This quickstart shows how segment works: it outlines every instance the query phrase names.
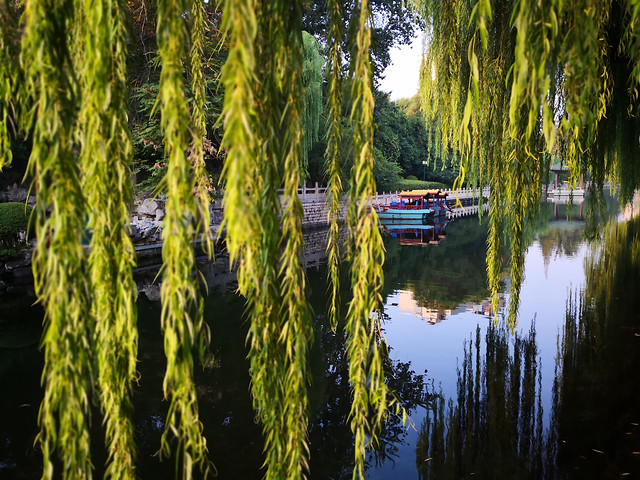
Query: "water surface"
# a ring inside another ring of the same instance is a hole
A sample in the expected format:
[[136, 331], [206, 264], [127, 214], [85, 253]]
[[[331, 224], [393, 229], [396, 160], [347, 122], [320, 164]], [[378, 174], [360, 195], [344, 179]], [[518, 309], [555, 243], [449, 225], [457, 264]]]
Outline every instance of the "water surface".
[[[576, 207], [546, 205], [537, 230], [529, 234], [518, 324], [512, 334], [504, 325], [503, 308], [497, 312], [497, 328], [487, 298], [485, 256], [486, 221], [479, 225], [476, 218], [459, 219], [446, 225], [446, 236], [426, 245], [402, 245], [400, 236], [386, 235], [384, 331], [389, 347], [388, 380], [409, 413], [409, 424], [403, 427], [400, 416], [392, 415], [380, 436], [380, 446], [369, 455], [367, 473], [369, 479], [465, 478], [640, 478], [640, 389], [636, 368], [640, 361], [639, 267], [631, 252], [615, 252], [614, 271], [600, 270], [604, 240], [591, 245], [584, 239], [585, 223]], [[240, 479], [262, 478], [261, 429], [254, 421], [249, 394], [242, 299], [234, 294], [234, 282], [226, 276], [213, 277], [204, 312], [213, 332], [214, 369], [196, 371], [201, 414], [211, 455], [221, 478]], [[2, 296], [0, 375], [4, 393], [0, 394], [0, 478], [39, 479], [39, 454], [32, 446], [37, 430], [37, 411], [42, 392], [38, 384], [43, 361], [37, 347], [41, 312], [27, 296]], [[311, 419], [311, 479], [351, 478], [353, 446], [348, 424], [350, 397], [343, 335], [332, 333], [326, 324], [326, 272], [322, 262], [315, 261], [307, 273], [316, 320], [310, 364], [314, 382], [310, 387]], [[139, 295], [140, 364], [141, 379], [135, 394], [135, 420], [139, 454], [139, 478], [174, 479], [172, 460], [162, 463], [155, 457], [167, 407], [161, 393], [164, 370], [159, 303]], [[99, 424], [96, 429], [95, 464], [99, 476], [103, 457]], [[505, 280], [500, 306], [508, 303], [509, 286]], [[14, 328], [19, 317], [21, 328]]]

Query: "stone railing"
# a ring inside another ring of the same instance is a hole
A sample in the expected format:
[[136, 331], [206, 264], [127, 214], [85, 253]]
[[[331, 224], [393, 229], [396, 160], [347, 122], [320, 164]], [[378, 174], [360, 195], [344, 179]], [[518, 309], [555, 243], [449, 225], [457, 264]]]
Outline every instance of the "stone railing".
[[[316, 182], [314, 187], [307, 187], [305, 186], [298, 188], [298, 195], [303, 203], [324, 202], [326, 201], [326, 186], [321, 186]], [[278, 192], [282, 200], [283, 195], [283, 191], [281, 188]]]

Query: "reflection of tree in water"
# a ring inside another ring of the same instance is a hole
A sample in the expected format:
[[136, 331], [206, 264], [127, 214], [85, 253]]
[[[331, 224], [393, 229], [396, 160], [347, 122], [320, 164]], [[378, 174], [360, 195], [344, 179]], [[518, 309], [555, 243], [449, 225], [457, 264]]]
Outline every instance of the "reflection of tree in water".
[[412, 291], [420, 306], [439, 309], [454, 309], [461, 303], [484, 300], [488, 295], [486, 280], [486, 221], [478, 227], [478, 218], [462, 218], [450, 223], [447, 227], [447, 240], [438, 245], [421, 248], [413, 246], [401, 246], [397, 240], [387, 237], [385, 244], [387, 252], [384, 268], [385, 280], [383, 296], [387, 296], [392, 292], [399, 289]]
[[420, 430], [416, 453], [417, 468], [421, 478], [445, 479], [466, 478], [473, 473], [476, 478], [560, 478], [575, 479], [640, 478], [640, 381], [636, 369], [640, 362], [640, 320], [637, 295], [640, 282], [640, 250], [637, 246], [640, 233], [640, 219], [636, 218], [626, 224], [612, 225], [599, 248], [586, 261], [586, 288], [567, 302], [566, 320], [559, 350], [554, 384], [551, 424], [544, 435], [540, 390], [541, 383], [534, 329], [524, 338], [510, 336], [505, 327], [496, 328], [490, 325], [483, 345], [478, 330], [474, 341], [465, 346], [465, 354], [458, 376], [457, 398], [445, 405], [442, 399], [435, 402]]
[[458, 372], [457, 398], [445, 405], [442, 397], [434, 404], [421, 427], [416, 448], [416, 461], [420, 479], [449, 479], [468, 478], [471, 474], [478, 478], [544, 478], [544, 445], [542, 427], [541, 382], [534, 326], [524, 338], [516, 334], [513, 338], [505, 326], [495, 328], [492, 323], [487, 330], [485, 342], [481, 342], [480, 327], [476, 332], [476, 338], [465, 345], [465, 353], [461, 368]]
[[[311, 450], [311, 468], [312, 478], [351, 478], [353, 467], [353, 435], [349, 426], [349, 416], [351, 405], [351, 391], [348, 379], [348, 366], [344, 345], [344, 335], [340, 332], [335, 334], [325, 326], [319, 326], [315, 332], [316, 340], [320, 339], [320, 356], [312, 355], [322, 363], [312, 366], [314, 378], [311, 395], [311, 423], [309, 431]], [[425, 406], [428, 400], [424, 383], [424, 376], [412, 371], [410, 362], [393, 362], [385, 354], [385, 376], [390, 389], [395, 393], [408, 414], [418, 406]], [[378, 437], [378, 444], [371, 450], [366, 466], [379, 465], [386, 461], [394, 461], [397, 455], [399, 445], [403, 443], [408, 428], [403, 425], [402, 414], [392, 410]]]
[[551, 260], [561, 256], [571, 257], [575, 256], [580, 246], [584, 241], [584, 227], [580, 226], [572, 229], [567, 228], [565, 224], [562, 228], [550, 228], [546, 231], [538, 236], [538, 239], [544, 261], [545, 271]]
[[[605, 195], [591, 187], [589, 196], [582, 203], [584, 222], [579, 216], [580, 203], [556, 206], [556, 219], [554, 221], [554, 203], [546, 203], [542, 205], [537, 224], [534, 228], [535, 236], [540, 243], [546, 268], [551, 259], [560, 255], [569, 256], [574, 256], [585, 239], [595, 239], [608, 220], [615, 217], [619, 209], [616, 198], [609, 195]], [[557, 217], [563, 217], [566, 219], [558, 221]]]
[[[215, 360], [214, 369], [196, 369], [201, 414], [211, 454], [220, 478], [258, 479], [263, 477], [263, 441], [252, 407], [248, 388], [249, 380], [245, 343], [247, 324], [240, 317], [244, 307], [243, 299], [233, 294], [212, 291], [205, 306], [207, 319], [216, 335], [212, 337], [212, 350]], [[310, 478], [351, 478], [353, 467], [353, 436], [349, 424], [351, 392], [343, 331], [332, 333], [322, 315], [318, 315], [314, 333], [314, 342], [310, 356], [312, 382], [309, 388], [310, 406]], [[139, 472], [142, 478], [169, 478], [174, 471], [152, 454], [157, 452], [167, 406], [160, 396], [163, 373], [163, 353], [158, 320], [159, 304], [142, 299], [140, 303], [141, 353], [140, 368], [142, 379], [136, 393], [136, 426], [140, 449]], [[413, 371], [409, 362], [391, 362], [387, 354], [385, 358], [386, 379], [391, 389], [396, 391], [403, 407], [410, 412], [427, 401], [423, 376]], [[379, 444], [369, 457], [369, 466], [392, 460], [408, 429], [402, 426], [402, 415], [392, 414], [379, 435]], [[325, 303], [324, 286], [325, 271], [309, 273], [315, 309], [320, 312]], [[348, 296], [346, 292], [343, 296], [345, 312]]]
[[559, 469], [572, 473], [571, 478], [640, 478], [640, 384], [637, 368], [640, 363], [640, 317], [638, 313], [638, 286], [640, 282], [640, 250], [637, 245], [640, 234], [640, 219], [636, 218], [625, 224], [613, 225], [604, 236], [601, 250], [592, 252], [586, 263], [586, 285], [579, 298], [569, 300], [561, 347], [554, 388], [554, 402], [551, 444], [557, 445], [557, 463]]

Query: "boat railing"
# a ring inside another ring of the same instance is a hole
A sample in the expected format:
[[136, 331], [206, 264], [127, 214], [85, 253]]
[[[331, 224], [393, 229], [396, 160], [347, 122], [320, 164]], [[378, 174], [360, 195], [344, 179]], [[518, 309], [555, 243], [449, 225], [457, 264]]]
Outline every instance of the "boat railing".
[[[397, 208], [399, 208], [402, 210], [418, 210], [423, 209], [425, 208], [422, 203], [423, 202], [417, 203], [413, 203], [403, 202], [399, 204], [398, 204]], [[395, 207], [390, 207], [393, 208]]]

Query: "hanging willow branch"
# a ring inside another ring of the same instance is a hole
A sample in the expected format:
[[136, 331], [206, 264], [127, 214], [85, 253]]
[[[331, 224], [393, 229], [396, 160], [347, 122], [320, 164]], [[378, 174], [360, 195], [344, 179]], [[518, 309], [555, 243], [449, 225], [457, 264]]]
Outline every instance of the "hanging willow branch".
[[15, 19], [14, 19], [8, 2], [2, 2], [0, 5], [0, 172], [7, 166], [11, 164], [12, 158], [12, 154], [10, 146], [10, 131], [16, 129], [12, 122], [12, 108], [13, 104], [12, 99], [15, 93], [14, 84], [14, 80], [16, 77], [16, 66], [12, 59], [14, 55], [12, 44], [16, 35]]
[[[263, 424], [263, 430], [268, 436], [265, 443], [265, 449], [272, 449], [273, 437], [279, 433], [276, 427], [278, 420], [267, 405], [278, 407], [279, 388], [274, 383], [274, 375], [279, 375], [278, 365], [268, 362], [276, 333], [274, 322], [279, 317], [274, 297], [277, 293], [274, 288], [276, 247], [265, 245], [269, 239], [265, 234], [265, 219], [274, 225], [273, 218], [264, 219], [260, 216], [271, 212], [262, 212], [264, 189], [261, 168], [266, 163], [259, 149], [259, 133], [254, 86], [257, 81], [257, 50], [255, 46], [259, 25], [256, 2], [250, 0], [240, 1], [228, 1], [223, 4], [223, 29], [230, 35], [228, 59], [223, 68], [221, 77], [225, 90], [223, 117], [225, 130], [222, 145], [228, 149], [223, 174], [227, 189], [223, 202], [225, 214], [224, 223], [227, 234], [226, 240], [231, 262], [238, 262], [238, 291], [247, 298], [247, 308], [251, 321], [248, 342], [250, 346], [251, 374], [251, 389], [258, 418]], [[277, 450], [271, 458], [284, 453]], [[266, 463], [272, 468], [267, 458]]]
[[72, 150], [75, 116], [74, 77], [67, 42], [69, 25], [73, 18], [73, 3], [69, 0], [35, 0], [27, 3], [25, 13], [25, 28], [21, 61], [27, 80], [27, 90], [35, 105], [35, 118], [33, 148], [29, 166], [38, 198], [36, 232], [38, 243], [33, 259], [36, 292], [45, 309], [46, 322], [42, 342], [45, 360], [43, 376], [44, 396], [40, 409], [40, 432], [38, 439], [43, 451], [43, 479], [54, 479], [54, 455], [63, 458], [61, 476], [65, 479], [91, 479], [90, 440], [90, 406], [93, 380], [92, 369], [91, 323], [87, 314], [84, 251], [81, 245], [84, 214], [84, 200], [80, 186], [78, 166]]
[[[523, 275], [524, 244], [523, 233], [527, 228], [527, 218], [539, 208], [541, 185], [551, 164], [561, 161], [569, 167], [571, 184], [575, 184], [581, 173], [587, 173], [601, 187], [606, 177], [620, 185], [625, 197], [640, 184], [632, 156], [612, 146], [623, 136], [637, 146], [640, 129], [636, 120], [627, 116], [626, 110], [637, 111], [638, 47], [635, 32], [640, 10], [634, 0], [619, 5], [610, 0], [548, 1], [526, 1], [480, 0], [469, 3], [452, 0], [414, 0], [414, 5], [427, 20], [429, 41], [421, 74], [421, 94], [427, 127], [441, 131], [439, 145], [451, 145], [463, 153], [460, 178], [455, 186], [461, 186], [463, 181], [480, 186], [488, 179], [491, 189], [490, 234], [488, 242], [488, 272], [495, 308], [501, 275], [501, 233], [506, 232], [511, 252], [511, 287], [510, 322], [513, 327]], [[623, 105], [627, 95], [631, 103]]]
[[[12, 120], [15, 97], [27, 132], [33, 122], [33, 151], [29, 168], [38, 198], [37, 247], [33, 260], [37, 294], [46, 309], [44, 391], [40, 419], [45, 478], [91, 478], [90, 433], [91, 399], [98, 398], [104, 420], [108, 458], [106, 477], [134, 478], [135, 466], [131, 399], [137, 349], [135, 305], [136, 289], [132, 279], [134, 257], [128, 222], [131, 199], [131, 141], [127, 124], [126, 3], [122, 0], [31, 0], [26, 3], [20, 69], [13, 63], [5, 28], [0, 39], [0, 149], [2, 166], [8, 161], [8, 123]], [[251, 322], [248, 337], [252, 394], [257, 417], [264, 427], [266, 478], [304, 478], [308, 473], [308, 357], [313, 331], [307, 298], [303, 256], [302, 207], [297, 191], [302, 179], [304, 125], [310, 125], [313, 140], [317, 116], [304, 107], [302, 1], [223, 0], [223, 26], [229, 38], [229, 55], [222, 72], [226, 161], [223, 174], [226, 239], [231, 261], [238, 264], [238, 288], [247, 300], [247, 312]], [[163, 457], [175, 449], [180, 476], [191, 479], [194, 463], [206, 477], [211, 467], [199, 417], [193, 373], [195, 352], [202, 363], [209, 338], [196, 285], [193, 241], [200, 235], [210, 248], [208, 198], [202, 139], [206, 136], [204, 79], [201, 65], [205, 30], [205, 3], [201, 0], [158, 0], [157, 37], [161, 68], [158, 102], [168, 168], [163, 184], [167, 197], [163, 229], [162, 324], [167, 365], [163, 387], [170, 404], [161, 443]], [[354, 402], [350, 417], [356, 440], [356, 476], [363, 476], [366, 439], [375, 437], [386, 411], [387, 395], [379, 350], [383, 247], [375, 213], [369, 206], [376, 189], [373, 177], [373, 109], [370, 10], [365, 0], [355, 12], [356, 46], [351, 61], [355, 157], [350, 196], [349, 222], [354, 299], [347, 314], [347, 342]], [[329, 87], [330, 123], [327, 162], [330, 172], [330, 247], [333, 327], [338, 323], [338, 219], [340, 215], [342, 1], [330, 1], [331, 78]], [[27, 95], [14, 95], [21, 74], [25, 74]], [[190, 111], [185, 76], [188, 70], [193, 94]], [[81, 244], [87, 229], [92, 238], [88, 252]], [[312, 97], [318, 98], [317, 74]], [[8, 24], [3, 9], [0, 25]], [[277, 193], [284, 186], [283, 200]]]
[[168, 456], [171, 448], [171, 436], [178, 442], [178, 456], [182, 466], [182, 478], [191, 478], [193, 464], [198, 465], [206, 477], [210, 467], [206, 442], [202, 434], [202, 425], [199, 419], [197, 399], [193, 375], [193, 364], [192, 349], [196, 349], [203, 362], [209, 339], [209, 331], [202, 317], [202, 301], [198, 296], [196, 281], [193, 277], [195, 266], [195, 256], [193, 246], [195, 235], [194, 219], [199, 215], [194, 195], [193, 166], [186, 155], [188, 144], [188, 130], [190, 115], [186, 100], [182, 61], [186, 44], [186, 30], [183, 14], [186, 10], [186, 3], [170, 0], [160, 0], [158, 4], [158, 16], [157, 37], [162, 66], [158, 100], [162, 114], [161, 122], [164, 133], [168, 169], [164, 181], [167, 193], [166, 212], [163, 227], [163, 273], [161, 290], [162, 304], [162, 320], [167, 368], [164, 381], [165, 396], [171, 401], [162, 442], [161, 452]]
[[371, 37], [369, 6], [367, 0], [363, 0], [358, 9], [355, 57], [352, 61], [352, 87], [351, 94], [353, 101], [351, 119], [354, 129], [354, 145], [355, 157], [351, 177], [350, 201], [347, 222], [350, 234], [351, 279], [353, 298], [349, 306], [345, 328], [347, 336], [347, 350], [349, 361], [349, 379], [352, 385], [353, 399], [350, 415], [351, 428], [355, 436], [355, 462], [353, 478], [364, 478], [365, 451], [368, 435], [374, 443], [377, 433], [386, 412], [387, 402], [387, 389], [384, 379], [382, 360], [377, 343], [380, 326], [379, 308], [382, 303], [381, 291], [383, 282], [382, 269], [384, 250], [377, 216], [370, 203], [376, 191], [373, 173], [373, 112], [374, 106], [372, 72], [370, 57]]
[[331, 41], [328, 58], [328, 97], [329, 125], [327, 137], [327, 148], [325, 153], [326, 169], [329, 176], [327, 188], [328, 218], [329, 228], [326, 247], [330, 293], [329, 316], [332, 330], [336, 332], [339, 315], [340, 292], [340, 241], [339, 226], [341, 209], [340, 200], [342, 195], [341, 166], [341, 154], [342, 90], [341, 73], [342, 52], [341, 41], [343, 28], [341, 6], [339, 0], [330, 0], [328, 4], [329, 22], [329, 37]]
[[191, 124], [192, 138], [191, 154], [192, 158], [196, 199], [198, 212], [196, 234], [201, 237], [203, 248], [209, 258], [213, 259], [214, 254], [213, 235], [210, 228], [211, 217], [209, 207], [211, 202], [209, 193], [210, 181], [206, 168], [204, 157], [204, 139], [206, 135], [206, 107], [205, 84], [202, 68], [203, 51], [206, 32], [205, 23], [205, 5], [203, 0], [193, 0], [192, 8], [191, 51], [191, 89], [193, 97], [192, 118]]
[[[247, 299], [247, 310], [251, 320], [248, 337], [252, 394], [258, 420], [262, 423], [265, 442], [266, 478], [302, 478], [308, 469], [307, 426], [308, 422], [307, 375], [307, 356], [312, 336], [310, 317], [305, 296], [302, 226], [302, 206], [297, 194], [301, 179], [302, 131], [303, 114], [301, 2], [280, 1], [264, 3], [259, 9], [249, 3], [231, 2], [224, 7], [224, 25], [231, 33], [229, 58], [223, 70], [225, 90], [225, 143], [228, 147], [224, 175], [228, 189], [238, 188], [243, 194], [225, 196], [225, 222], [227, 229], [227, 244], [232, 258], [240, 261], [238, 273], [239, 290]], [[282, 224], [279, 219], [280, 205], [277, 189], [282, 181], [284, 185]], [[254, 83], [259, 95], [253, 97]], [[281, 251], [280, 228], [284, 245]]]
[[91, 315], [95, 324], [95, 366], [97, 373], [97, 384], [106, 432], [106, 444], [109, 455], [106, 476], [115, 479], [134, 479], [135, 450], [131, 382], [136, 379], [137, 337], [135, 296], [137, 289], [132, 277], [132, 268], [135, 262], [133, 245], [129, 235], [129, 206], [132, 201], [131, 165], [133, 153], [128, 127], [127, 98], [126, 2], [95, 1], [91, 0], [80, 5], [83, 18], [78, 34], [82, 44], [78, 69], [82, 69], [81, 86], [84, 95], [79, 116], [83, 191], [87, 194], [88, 226], [91, 230], [91, 248], [88, 260], [88, 277], [92, 294]]
[[[284, 128], [281, 135], [282, 146], [281, 157], [284, 161], [284, 187], [282, 221], [282, 231], [284, 244], [280, 264], [282, 302], [281, 313], [284, 321], [279, 340], [283, 347], [284, 371], [283, 387], [284, 391], [283, 428], [285, 435], [285, 456], [277, 460], [284, 464], [286, 478], [307, 478], [309, 452], [308, 443], [308, 355], [313, 339], [313, 331], [310, 312], [306, 298], [306, 279], [304, 257], [304, 240], [302, 232], [303, 208], [297, 192], [303, 177], [304, 138], [305, 128], [309, 127], [308, 117], [315, 112], [309, 112], [309, 103], [304, 104], [303, 53], [303, 38], [300, 31], [302, 20], [302, 1], [285, 0], [278, 3], [278, 15], [284, 26], [282, 34], [282, 55], [272, 74], [277, 77], [283, 72], [289, 72], [282, 80], [283, 105], [282, 124]], [[306, 89], [318, 87], [309, 82]]]
[[[259, 36], [265, 35], [263, 21], [256, 13], [259, 9], [254, 1], [227, 1], [223, 6], [223, 28], [230, 36], [228, 59], [222, 71], [222, 80], [225, 88], [224, 119], [225, 133], [222, 144], [228, 149], [223, 175], [228, 189], [224, 197], [226, 240], [231, 262], [239, 262], [237, 275], [239, 292], [247, 298], [247, 312], [251, 321], [248, 337], [252, 396], [258, 419], [262, 424], [265, 440], [267, 478], [283, 477], [288, 465], [278, 462], [286, 455], [286, 434], [283, 430], [283, 391], [280, 381], [284, 375], [282, 359], [278, 358], [280, 328], [280, 317], [277, 263], [279, 258], [278, 245], [278, 214], [277, 179], [278, 166], [273, 143], [278, 132], [277, 111], [265, 109], [254, 95], [254, 86], [257, 82], [263, 93], [280, 94], [275, 90], [269, 91], [264, 82], [271, 79], [260, 76], [257, 43]], [[265, 47], [274, 46], [276, 53], [278, 46], [266, 41]], [[272, 66], [276, 60], [266, 57]], [[256, 107], [261, 110], [259, 116]]]

